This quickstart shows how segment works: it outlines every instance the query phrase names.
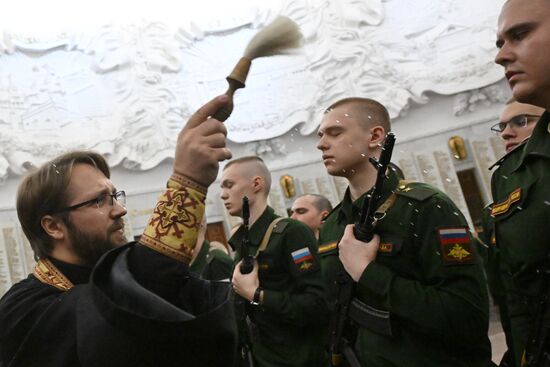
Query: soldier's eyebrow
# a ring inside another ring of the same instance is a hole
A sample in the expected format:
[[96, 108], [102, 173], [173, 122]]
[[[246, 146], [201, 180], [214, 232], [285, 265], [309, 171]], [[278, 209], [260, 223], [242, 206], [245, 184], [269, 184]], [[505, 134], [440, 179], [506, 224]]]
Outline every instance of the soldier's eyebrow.
[[323, 134], [334, 134], [342, 131], [345, 129], [341, 126], [329, 126], [323, 131], [325, 132], [319, 131], [318, 135]]
[[504, 44], [504, 38], [511, 39], [515, 39], [516, 37], [524, 32], [528, 32], [537, 27], [537, 22], [529, 21], [531, 22], [526, 22], [515, 24], [504, 31], [497, 36], [496, 47], [500, 49]]
[[227, 179], [226, 179], [222, 181], [220, 187], [223, 188], [228, 186], [226, 185], [229, 185], [233, 183], [231, 180]]

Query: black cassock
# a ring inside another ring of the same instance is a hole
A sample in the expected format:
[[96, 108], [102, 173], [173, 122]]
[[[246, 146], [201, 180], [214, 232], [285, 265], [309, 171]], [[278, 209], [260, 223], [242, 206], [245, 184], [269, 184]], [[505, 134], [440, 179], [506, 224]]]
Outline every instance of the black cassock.
[[66, 292], [41, 282], [32, 275], [12, 287], [0, 301], [0, 367], [74, 367], [199, 366], [230, 366], [235, 357], [237, 336], [229, 284], [205, 281], [191, 276], [187, 266], [139, 244], [130, 244], [109, 252], [98, 263], [93, 270], [49, 259], [75, 286]]

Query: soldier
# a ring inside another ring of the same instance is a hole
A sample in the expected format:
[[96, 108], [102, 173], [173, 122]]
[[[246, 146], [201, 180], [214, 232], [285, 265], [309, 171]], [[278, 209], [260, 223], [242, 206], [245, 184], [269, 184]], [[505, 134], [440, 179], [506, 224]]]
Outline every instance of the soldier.
[[[168, 181], [166, 191], [162, 194], [138, 243], [125, 244], [123, 217], [126, 213], [124, 191], [117, 190], [110, 178], [110, 169], [101, 154], [85, 151], [71, 152], [55, 158], [27, 176], [19, 186], [17, 197], [17, 213], [23, 229], [38, 259], [34, 272], [26, 279], [14, 285], [0, 300], [0, 365], [13, 367], [144, 366], [227, 366], [234, 356], [236, 341], [235, 321], [228, 285], [211, 283], [189, 276], [188, 265], [196, 239], [198, 225], [204, 213], [206, 188], [217, 177], [218, 161], [230, 158], [231, 154], [225, 146], [226, 129], [222, 123], [210, 117], [228, 101], [224, 96], [211, 101], [194, 114], [178, 136], [173, 174]], [[215, 354], [206, 351], [211, 342], [219, 346]]]
[[249, 253], [254, 254], [258, 251], [257, 260], [252, 273], [241, 275], [239, 264], [242, 256], [240, 247], [245, 232], [243, 227], [239, 228], [229, 241], [233, 248], [237, 249], [235, 260], [236, 264], [232, 280], [235, 292], [250, 302], [248, 313], [255, 330], [252, 342], [252, 352], [258, 366], [321, 366], [324, 360], [323, 337], [319, 325], [324, 325], [327, 316], [322, 277], [315, 251], [316, 242], [311, 231], [302, 223], [292, 219], [280, 219], [266, 203], [271, 184], [271, 175], [261, 158], [251, 156], [240, 158], [229, 162], [224, 168], [221, 183], [222, 190], [220, 196], [229, 213], [234, 216], [242, 216], [242, 198], [248, 196], [250, 205]]
[[232, 274], [233, 260], [228, 254], [222, 244], [218, 242], [212, 243], [205, 239], [207, 228], [206, 217], [203, 217], [197, 238], [196, 246], [193, 251], [193, 257], [190, 266], [190, 270], [195, 273], [199, 274], [201, 278], [211, 280], [229, 280]]
[[[482, 251], [489, 289], [494, 303], [498, 306], [500, 319], [506, 338], [506, 342], [508, 349], [505, 353], [500, 363], [501, 367], [514, 366], [513, 358], [511, 333], [506, 300], [506, 293], [501, 280], [500, 274], [499, 247], [495, 239], [493, 227], [493, 221], [491, 216], [492, 204], [484, 208], [483, 217], [483, 230], [480, 234], [480, 239], [485, 246], [485, 251]], [[506, 153], [525, 143], [532, 133], [534, 126], [544, 111], [544, 109], [534, 105], [519, 103], [512, 98], [506, 103], [505, 107], [500, 116], [500, 121], [491, 127], [491, 130], [497, 132], [505, 145]]]
[[319, 236], [319, 230], [322, 225], [324, 220], [333, 208], [329, 200], [325, 196], [314, 194], [307, 194], [297, 198], [294, 202], [290, 211], [291, 218], [302, 222], [308, 226], [313, 231], [316, 238]]
[[350, 314], [358, 326], [355, 351], [362, 365], [371, 367], [394, 366], [412, 367], [419, 366], [456, 366], [473, 367], [490, 365], [491, 352], [488, 337], [488, 302], [482, 270], [476, 259], [465, 218], [445, 194], [426, 184], [401, 181], [392, 169], [388, 169], [381, 198], [376, 204], [379, 220], [375, 228], [377, 234], [369, 244], [356, 240], [353, 233], [353, 223], [359, 219], [359, 211], [376, 179], [376, 170], [368, 160], [368, 156], [379, 156], [381, 144], [390, 128], [389, 114], [383, 105], [373, 100], [362, 98], [348, 98], [335, 103], [327, 109], [318, 131], [319, 141], [317, 148], [321, 150], [323, 161], [329, 174], [347, 178], [349, 185], [343, 200], [330, 214], [321, 230], [319, 240], [319, 254], [327, 291], [329, 309], [334, 309], [338, 288], [336, 283], [340, 274], [345, 270], [356, 283], [355, 297], [365, 305], [361, 310], [351, 304]]
[[530, 334], [537, 338], [534, 329], [542, 324], [539, 320], [547, 307], [539, 307], [542, 295], [548, 294], [548, 280], [545, 274], [549, 266], [548, 256], [550, 247], [545, 230], [550, 220], [550, 116], [550, 74], [548, 70], [550, 55], [542, 50], [550, 43], [550, 2], [543, 0], [510, 0], [504, 3], [498, 22], [497, 41], [498, 52], [494, 61], [504, 67], [505, 75], [510, 86], [515, 100], [521, 103], [539, 106], [546, 110], [535, 126], [529, 140], [512, 150], [497, 162], [498, 167], [492, 175], [492, 192], [494, 204], [491, 209], [495, 238], [500, 250], [500, 273], [505, 290], [512, 338], [512, 345], [516, 367], [521, 365]]

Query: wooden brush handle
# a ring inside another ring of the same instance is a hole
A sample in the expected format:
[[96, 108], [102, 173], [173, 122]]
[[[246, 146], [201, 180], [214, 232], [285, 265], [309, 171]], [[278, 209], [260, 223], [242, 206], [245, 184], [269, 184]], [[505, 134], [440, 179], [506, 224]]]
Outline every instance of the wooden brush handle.
[[229, 85], [229, 86], [225, 94], [228, 96], [228, 101], [226, 105], [214, 113], [212, 117], [218, 120], [223, 122], [230, 116], [233, 110], [234, 105], [233, 100], [234, 94], [237, 89], [244, 88], [246, 79], [250, 68], [251, 62], [249, 59], [243, 57], [239, 61], [231, 73], [226, 79]]

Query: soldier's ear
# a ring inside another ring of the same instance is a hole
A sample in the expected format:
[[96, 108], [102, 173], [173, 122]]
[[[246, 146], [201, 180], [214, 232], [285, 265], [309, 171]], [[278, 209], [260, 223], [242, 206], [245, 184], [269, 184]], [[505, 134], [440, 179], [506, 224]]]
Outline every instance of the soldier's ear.
[[381, 126], [375, 126], [371, 128], [370, 127], [369, 133], [371, 134], [371, 138], [369, 142], [369, 148], [373, 149], [383, 144], [385, 137], [385, 129]]
[[265, 183], [262, 177], [260, 176], [254, 176], [252, 179], [253, 192], [256, 193], [260, 191], [264, 188]]
[[328, 216], [329, 215], [329, 211], [327, 210], [323, 210], [321, 213], [321, 222], [324, 222]]

